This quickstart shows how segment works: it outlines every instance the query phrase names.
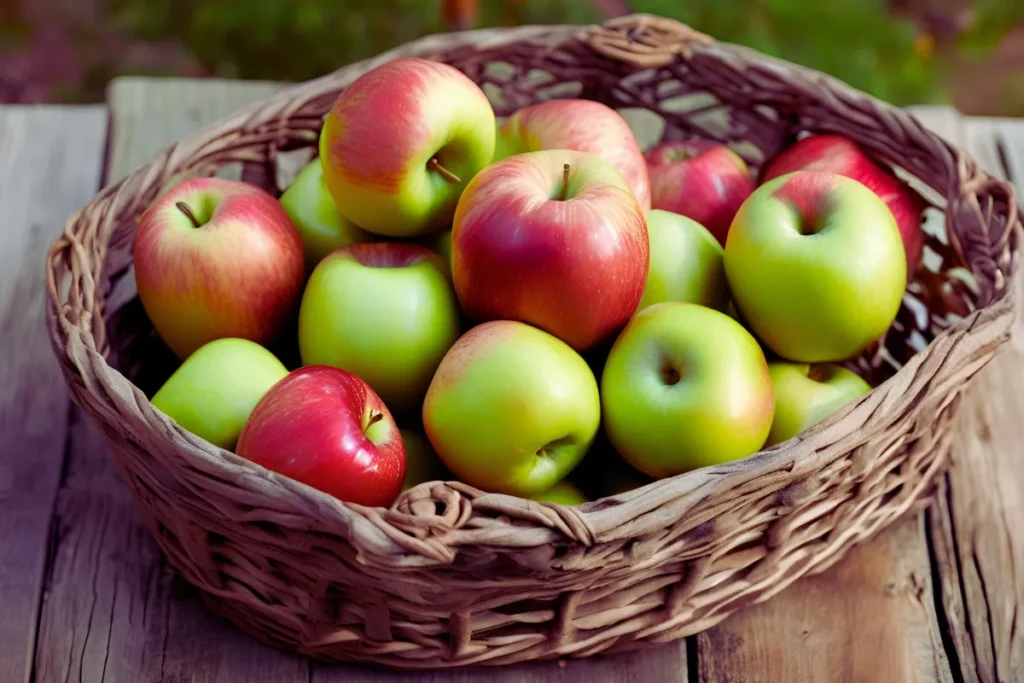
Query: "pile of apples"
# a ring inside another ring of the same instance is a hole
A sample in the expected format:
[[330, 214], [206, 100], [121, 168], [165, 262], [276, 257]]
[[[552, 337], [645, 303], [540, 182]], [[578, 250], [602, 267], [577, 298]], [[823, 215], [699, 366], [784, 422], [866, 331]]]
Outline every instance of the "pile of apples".
[[[558, 99], [524, 108], [499, 124], [483, 91], [454, 67], [422, 59], [399, 59], [364, 74], [341, 94], [322, 125], [319, 154], [278, 198], [251, 184], [215, 178], [189, 179], [170, 190], [142, 215], [133, 248], [139, 297], [156, 331], [182, 361], [151, 402], [186, 431], [271, 470], [352, 503], [386, 507], [409, 485], [452, 477], [484, 490], [570, 504], [587, 500], [566, 478], [600, 442], [619, 455], [594, 465], [614, 471], [627, 462], [641, 482], [738, 459], [792, 438], [871, 389], [863, 379], [840, 365], [878, 341], [895, 318], [908, 280], [922, 255], [921, 199], [891, 172], [875, 164], [851, 140], [835, 135], [806, 136], [764, 163], [757, 179], [739, 156], [721, 143], [698, 140], [662, 144], [644, 154], [624, 118], [594, 101]], [[289, 369], [268, 349], [296, 336], [300, 363]]]

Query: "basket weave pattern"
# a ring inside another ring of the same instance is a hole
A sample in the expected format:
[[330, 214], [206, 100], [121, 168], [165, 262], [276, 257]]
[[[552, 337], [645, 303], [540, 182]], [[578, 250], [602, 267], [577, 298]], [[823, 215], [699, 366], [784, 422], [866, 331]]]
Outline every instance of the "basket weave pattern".
[[[48, 261], [50, 337], [73, 397], [108, 436], [117, 467], [149, 528], [178, 573], [201, 590], [210, 607], [266, 642], [329, 660], [358, 660], [405, 668], [492, 664], [621, 650], [668, 641], [706, 629], [742, 605], [767, 599], [802, 575], [828, 567], [848, 548], [922, 503], [948, 458], [953, 416], [968, 381], [1007, 339], [1013, 311], [1011, 276], [1021, 227], [1011, 185], [989, 178], [966, 156], [902, 112], [822, 75], [711, 39], [675, 22], [635, 15], [596, 27], [534, 27], [433, 36], [289, 90], [174, 145], [71, 217]], [[285, 184], [282, 159], [295, 151], [313, 153], [322, 117], [342, 89], [365, 71], [400, 55], [448, 61], [482, 85], [500, 116], [550, 97], [580, 97], [652, 112], [664, 121], [664, 141], [695, 135], [731, 142], [753, 167], [804, 131], [841, 133], [859, 142], [878, 162], [903, 168], [945, 218], [945, 228], [929, 233], [927, 264], [908, 289], [904, 307], [886, 337], [851, 365], [878, 387], [798, 438], [735, 463], [699, 470], [573, 509], [482, 492], [457, 482], [423, 484], [406, 493], [388, 510], [345, 504], [220, 450], [176, 427], [147, 400], [145, 368], [159, 366], [159, 346], [143, 316], [126, 315], [113, 301], [132, 287], [129, 254], [138, 216], [160, 194], [182, 180], [241, 163], [245, 178], [276, 192]], [[973, 272], [973, 285], [956, 273]]]

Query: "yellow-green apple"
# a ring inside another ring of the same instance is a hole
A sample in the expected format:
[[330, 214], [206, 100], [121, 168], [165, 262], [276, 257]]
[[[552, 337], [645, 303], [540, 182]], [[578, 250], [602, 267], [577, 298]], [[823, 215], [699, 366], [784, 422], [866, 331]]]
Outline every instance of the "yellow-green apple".
[[302, 245], [295, 226], [276, 198], [255, 185], [218, 178], [199, 178], [183, 182], [164, 194], [141, 216], [134, 244], [135, 277], [140, 300], [156, 331], [179, 358], [184, 359], [201, 346], [214, 339], [232, 337], [248, 339], [265, 346], [273, 342], [294, 311], [305, 278]]
[[453, 66], [418, 58], [403, 58], [389, 61], [358, 78], [340, 94], [325, 120], [320, 139], [320, 154], [327, 186], [343, 214], [362, 228], [381, 235], [407, 237], [439, 231], [450, 224], [459, 196], [472, 177], [492, 160], [496, 136], [494, 112], [482, 89]]
[[328, 365], [352, 372], [367, 382], [396, 415], [417, 410], [438, 364], [460, 334], [458, 305], [450, 280], [448, 266], [439, 255], [423, 246], [399, 242], [376, 242], [353, 245], [334, 251], [317, 266], [306, 285], [299, 311], [298, 330], [299, 348], [303, 365]]
[[541, 330], [517, 321], [493, 321], [476, 326], [461, 337], [444, 358], [431, 383], [422, 407], [425, 431], [437, 454], [458, 479], [484, 490], [528, 497], [546, 490], [565, 477], [579, 463], [593, 439], [600, 423], [600, 402], [597, 383], [585, 361], [565, 343]]
[[811, 364], [777, 361], [768, 363], [768, 370], [772, 381], [775, 399], [775, 410], [773, 422], [766, 444], [770, 446], [786, 441], [823, 420], [847, 404], [872, 390], [870, 385], [857, 374], [836, 364]]
[[647, 165], [635, 136], [625, 119], [613, 109], [597, 101], [574, 99], [555, 99], [518, 110], [501, 125], [494, 160], [526, 152], [565, 149], [594, 154], [604, 159], [621, 173], [644, 212], [651, 208], [651, 196]]
[[406, 459], [406, 468], [403, 483], [403, 491], [425, 482], [450, 479], [450, 474], [433, 449], [426, 437], [415, 431], [404, 428], [400, 428]]
[[692, 218], [710, 231], [720, 243], [724, 246], [729, 228], [736, 213], [743, 202], [755, 190], [755, 182], [749, 169], [743, 159], [724, 144], [706, 140], [695, 139], [687, 141], [664, 143], [653, 148], [645, 154], [650, 178], [653, 208], [670, 211]]
[[771, 426], [774, 407], [773, 392], [764, 356], [755, 339], [740, 324], [719, 311], [694, 304], [670, 302], [653, 305], [636, 314], [616, 340], [602, 374], [601, 391], [605, 429], [614, 447], [631, 466], [652, 477], [661, 478], [702, 467], [729, 462], [748, 456], [762, 448]]
[[695, 303], [720, 310], [724, 309], [729, 300], [723, 264], [723, 249], [711, 233], [694, 220], [678, 214], [656, 209], [647, 213], [647, 227], [650, 245], [649, 271], [638, 310], [657, 303], [672, 301]]
[[239, 438], [237, 449], [238, 455], [273, 471], [345, 501], [370, 506], [389, 506], [401, 491], [406, 467], [403, 442], [399, 430], [386, 406], [366, 383], [351, 373], [324, 366], [308, 366], [294, 371], [274, 385], [253, 410]]
[[153, 396], [152, 404], [175, 421], [179, 426], [219, 447], [230, 450], [234, 448], [243, 427], [254, 407], [273, 385], [288, 374], [288, 370], [272, 353], [253, 341], [235, 338], [222, 338], [207, 343], [188, 356]]
[[741, 317], [764, 344], [784, 359], [802, 362], [832, 362], [854, 357], [882, 335], [897, 315], [906, 283], [906, 264], [902, 241], [892, 214], [881, 199], [860, 182], [833, 173], [800, 171], [774, 179], [759, 187], [742, 206], [733, 223], [725, 249], [724, 263], [730, 292]]
[[823, 134], [807, 137], [784, 149], [772, 158], [762, 169], [761, 183], [799, 170], [831, 172], [859, 181], [879, 196], [893, 213], [903, 241], [908, 274], [913, 275], [917, 268], [922, 252], [925, 236], [921, 226], [925, 204], [922, 198], [892, 173], [877, 164], [853, 141], [841, 135]]
[[475, 177], [460, 200], [453, 225], [452, 265], [455, 290], [465, 313], [473, 320], [520, 320], [550, 332], [577, 350], [586, 350], [619, 329], [637, 309], [648, 273], [649, 247], [644, 214], [619, 172], [598, 156], [567, 150], [551, 150], [517, 155], [491, 165]]
[[565, 480], [562, 480], [543, 492], [533, 495], [531, 499], [538, 502], [548, 502], [568, 506], [579, 505], [588, 502], [587, 498], [580, 489], [570, 482]]
[[303, 245], [307, 273], [311, 271], [326, 255], [335, 249], [352, 244], [372, 241], [374, 236], [360, 228], [339, 211], [323, 180], [323, 169], [318, 158], [302, 169], [280, 198], [280, 202], [295, 224]]

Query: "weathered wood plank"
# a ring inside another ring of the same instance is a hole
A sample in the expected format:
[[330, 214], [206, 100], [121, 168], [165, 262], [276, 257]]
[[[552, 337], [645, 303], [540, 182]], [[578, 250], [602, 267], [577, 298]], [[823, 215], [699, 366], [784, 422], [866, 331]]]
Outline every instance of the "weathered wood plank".
[[952, 681], [933, 610], [929, 562], [920, 518], [912, 518], [899, 523], [859, 547], [825, 573], [802, 579], [768, 602], [738, 613], [718, 626], [697, 636], [699, 679], [702, 683], [812, 683], [820, 681], [867, 681], [887, 683]]
[[[1010, 345], [977, 378], [961, 409], [952, 467], [943, 482], [938, 503], [928, 511], [928, 529], [937, 576], [941, 578], [940, 600], [955, 661], [964, 681], [986, 683], [1024, 680], [1024, 630], [1019, 628], [1024, 598], [1024, 539], [1017, 533], [1024, 516], [1024, 420], [1024, 322], [1019, 315]], [[1024, 188], [1024, 123], [984, 119], [966, 119], [960, 141], [991, 174], [1016, 180], [1019, 199]], [[1018, 302], [1024, 295], [1024, 280], [1017, 276]]]
[[69, 215], [85, 203], [98, 189], [106, 120], [103, 107], [64, 108], [0, 107], [0, 374], [0, 681], [28, 681], [33, 654], [35, 629], [45, 571], [50, 520], [64, 460], [68, 406], [67, 392], [48, 342], [43, 321], [43, 305], [45, 296], [44, 255]]
[[54, 527], [58, 542], [41, 618], [35, 680], [39, 683], [61, 682], [70, 680], [97, 683], [177, 681], [195, 683], [245, 682], [262, 683], [289, 683], [307, 680], [307, 662], [261, 645], [210, 614], [192, 590], [174, 576], [134, 508], [128, 492], [114, 472], [103, 436], [81, 411], [73, 407], [67, 474], [59, 495]]
[[[308, 665], [303, 659], [263, 646], [209, 613], [189, 587], [175, 577], [133, 507], [129, 493], [116, 476], [101, 433], [75, 408], [65, 481], [58, 495], [55, 529], [57, 542], [45, 601], [41, 611], [35, 680], [41, 683], [72, 680], [102, 683], [159, 681], [285, 683], [308, 680]], [[248, 102], [264, 97], [274, 87], [266, 84], [190, 81], [179, 79], [122, 79], [112, 84], [112, 138], [107, 175], [118, 179], [177, 138], [230, 113]]]
[[108, 89], [108, 101], [112, 118], [112, 133], [107, 174], [109, 182], [115, 182], [162, 151], [167, 145], [203, 127], [211, 124], [245, 106], [268, 96], [281, 88], [284, 84], [261, 81], [238, 81], [222, 79], [207, 79], [126, 77], [113, 80]]
[[482, 680], [491, 683], [525, 683], [535, 681], [550, 683], [677, 683], [687, 680], [687, 664], [685, 643], [675, 643], [652, 648], [648, 650], [559, 662], [541, 662], [499, 667], [483, 667], [431, 672], [396, 672], [357, 666], [311, 664], [309, 683], [475, 683]]

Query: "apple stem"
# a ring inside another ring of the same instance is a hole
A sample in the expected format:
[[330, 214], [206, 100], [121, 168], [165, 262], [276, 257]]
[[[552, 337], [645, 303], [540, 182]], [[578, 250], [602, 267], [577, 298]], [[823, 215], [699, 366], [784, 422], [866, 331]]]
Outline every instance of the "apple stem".
[[384, 416], [382, 412], [373, 412], [370, 416], [366, 426], [364, 429], [364, 433], [374, 424], [382, 420]]
[[201, 227], [201, 225], [194, 214], [189, 206], [184, 202], [180, 201], [176, 203], [176, 207], [184, 214], [189, 218], [195, 228]]
[[561, 195], [560, 200], [565, 201], [568, 191], [568, 186], [570, 171], [570, 164], [567, 163], [563, 165], [563, 182]]
[[444, 167], [436, 157], [432, 157], [428, 163], [428, 167], [442, 175], [447, 181], [454, 183], [461, 183], [461, 179], [453, 173]]

